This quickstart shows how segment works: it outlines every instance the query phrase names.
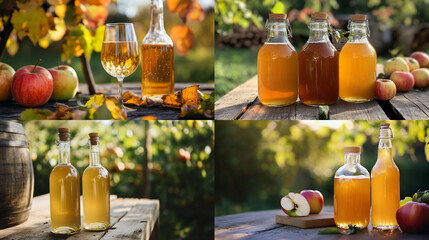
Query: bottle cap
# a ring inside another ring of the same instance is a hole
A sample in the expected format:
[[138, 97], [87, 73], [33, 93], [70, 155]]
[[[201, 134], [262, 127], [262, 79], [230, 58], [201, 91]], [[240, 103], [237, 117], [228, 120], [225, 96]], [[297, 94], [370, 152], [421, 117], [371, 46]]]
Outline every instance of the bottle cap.
[[361, 152], [361, 148], [356, 146], [346, 146], [348, 147], [344, 147], [344, 152], [347, 153], [359, 153]]
[[365, 21], [367, 20], [367, 16], [363, 14], [355, 14], [351, 15], [350, 19], [353, 21]]
[[99, 134], [94, 132], [95, 133], [89, 133], [90, 140], [90, 144], [93, 145], [97, 145], [99, 140]]
[[287, 16], [287, 14], [280, 14], [270, 13], [269, 15], [269, 19], [273, 21], [282, 21], [286, 20]]
[[315, 13], [311, 14], [311, 19], [314, 21], [326, 21], [328, 17], [328, 14], [326, 13]]
[[69, 128], [59, 128], [58, 131], [59, 134], [58, 135], [60, 140], [63, 141], [69, 141], [70, 137], [70, 132]]
[[380, 128], [389, 128], [390, 126], [390, 124], [388, 123], [381, 123], [380, 126]]

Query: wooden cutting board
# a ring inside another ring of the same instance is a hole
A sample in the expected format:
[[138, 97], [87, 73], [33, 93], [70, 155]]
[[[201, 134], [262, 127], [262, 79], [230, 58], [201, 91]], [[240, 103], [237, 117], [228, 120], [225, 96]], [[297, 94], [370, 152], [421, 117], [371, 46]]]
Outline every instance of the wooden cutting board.
[[313, 228], [331, 226], [335, 226], [334, 217], [334, 213], [332, 212], [322, 212], [318, 214], [310, 214], [309, 216], [301, 217], [291, 217], [285, 214], [281, 215], [276, 215], [275, 218], [276, 223], [279, 224], [288, 225], [297, 227], [305, 229], [309, 228]]

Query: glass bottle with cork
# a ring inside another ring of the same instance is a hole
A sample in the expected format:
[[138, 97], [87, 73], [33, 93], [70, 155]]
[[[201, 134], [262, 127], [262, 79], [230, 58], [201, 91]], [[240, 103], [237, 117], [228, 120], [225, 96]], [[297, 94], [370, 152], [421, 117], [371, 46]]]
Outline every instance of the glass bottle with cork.
[[313, 13], [308, 26], [310, 30], [309, 38], [306, 44], [304, 45], [299, 54], [299, 95], [301, 102], [307, 105], [329, 105], [333, 104], [337, 101], [339, 94], [339, 82], [338, 69], [339, 65], [338, 52], [329, 39], [329, 28], [328, 13]]
[[378, 133], [379, 142], [378, 151], [378, 157], [376, 163], [372, 169], [371, 174], [371, 221], [372, 225], [375, 229], [386, 230], [394, 229], [398, 227], [398, 224], [396, 220], [396, 213], [400, 205], [400, 172], [393, 159], [391, 138], [394, 138], [389, 123], [382, 123]]
[[349, 102], [366, 102], [374, 100], [374, 91], [376, 79], [376, 75], [377, 55], [375, 50], [368, 40], [370, 33], [366, 15], [356, 14], [351, 16], [351, 20], [349, 24], [350, 36], [348, 41], [341, 50], [339, 58], [339, 94], [342, 100]]
[[95, 230], [95, 231], [108, 229], [110, 226], [110, 181], [109, 172], [100, 164], [100, 156], [99, 137], [98, 133], [89, 133], [89, 145], [90, 153], [89, 158], [90, 164], [85, 170], [82, 177], [83, 197], [83, 212], [84, 228], [87, 230]]
[[291, 37], [292, 32], [286, 14], [275, 14], [271, 13], [267, 22], [266, 27], [268, 30], [268, 35], [264, 44], [260, 49], [258, 53], [258, 96], [261, 103], [267, 106], [274, 107], [278, 107], [290, 105], [296, 102], [298, 95], [298, 55], [295, 49], [289, 41], [287, 36]]
[[173, 42], [164, 29], [163, 10], [163, 0], [151, 0], [151, 18], [149, 31], [143, 40], [141, 50], [141, 65], [142, 73], [141, 77], [142, 91], [142, 96], [161, 96], [165, 94], [170, 94], [174, 92], [174, 51]]
[[361, 150], [360, 147], [355, 147], [344, 147], [345, 164], [336, 171], [334, 181], [334, 220], [337, 227], [345, 229], [349, 228], [349, 224], [361, 228], [365, 228], [368, 226], [370, 218], [370, 174], [360, 163], [360, 154]]
[[50, 193], [50, 205], [51, 227], [51, 232], [58, 234], [74, 234], [79, 232], [81, 228], [80, 205], [80, 176], [75, 167], [70, 164], [70, 132], [68, 128], [60, 128], [58, 131], [58, 136], [56, 142], [59, 148], [58, 164], [51, 172], [49, 181]]

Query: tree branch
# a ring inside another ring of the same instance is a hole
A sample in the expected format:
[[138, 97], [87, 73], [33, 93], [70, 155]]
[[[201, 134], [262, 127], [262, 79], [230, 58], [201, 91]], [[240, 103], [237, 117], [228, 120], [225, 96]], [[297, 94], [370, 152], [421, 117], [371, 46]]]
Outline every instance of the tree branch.
[[6, 48], [6, 44], [13, 29], [13, 26], [11, 22], [12, 14], [13, 13], [11, 13], [7, 22], [5, 26], [4, 24], [4, 28], [3, 30], [0, 34], [0, 39], [1, 37], [0, 44], [0, 60], [3, 56], [4, 52]]
[[95, 82], [94, 81], [92, 71], [89, 63], [85, 53], [83, 53], [80, 57], [82, 65], [86, 83], [88, 84], [88, 90], [91, 95], [95, 94], [96, 92]]

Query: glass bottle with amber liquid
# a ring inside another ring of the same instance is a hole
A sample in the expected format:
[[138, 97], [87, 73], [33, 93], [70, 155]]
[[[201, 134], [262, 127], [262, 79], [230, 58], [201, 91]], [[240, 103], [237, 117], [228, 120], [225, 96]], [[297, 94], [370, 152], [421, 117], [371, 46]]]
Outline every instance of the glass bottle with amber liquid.
[[363, 167], [360, 163], [360, 154], [361, 150], [360, 147], [344, 147], [345, 163], [342, 167], [339, 168], [335, 174], [334, 185], [334, 220], [336, 225], [340, 228], [347, 229], [351, 223], [351, 225], [361, 228], [365, 228], [368, 226], [370, 219], [370, 175], [366, 168]]
[[378, 157], [376, 163], [372, 169], [371, 174], [371, 221], [373, 228], [381, 230], [388, 230], [397, 228], [398, 224], [396, 218], [396, 213], [400, 205], [400, 172], [393, 159], [392, 146], [391, 139], [393, 136], [389, 123], [382, 123], [378, 133], [379, 142], [378, 151]]
[[108, 229], [110, 226], [110, 182], [109, 173], [100, 163], [100, 157], [99, 138], [98, 133], [90, 133], [89, 145], [90, 151], [89, 159], [90, 163], [88, 167], [85, 170], [82, 177], [83, 197], [83, 216], [84, 228], [87, 230], [95, 230], [95, 231]]
[[327, 13], [315, 13], [311, 15], [311, 19], [309, 23], [310, 32], [308, 40], [299, 53], [299, 95], [301, 102], [307, 105], [329, 105], [333, 104], [337, 101], [339, 94], [339, 74], [338, 70], [339, 64], [339, 56], [337, 51], [329, 39], [329, 25]]
[[291, 38], [291, 30], [286, 14], [270, 14], [266, 26], [268, 30], [268, 36], [265, 43], [260, 49], [258, 53], [257, 65], [258, 69], [258, 95], [260, 102], [264, 105], [272, 107], [278, 107], [290, 105], [296, 102], [298, 95], [298, 55], [295, 49], [288, 39], [289, 35]]
[[61, 128], [57, 130], [59, 133], [56, 142], [59, 148], [59, 153], [58, 164], [51, 172], [49, 181], [50, 193], [50, 205], [51, 227], [51, 232], [58, 234], [74, 234], [79, 232], [81, 228], [80, 205], [80, 177], [78, 172], [75, 167], [70, 164], [70, 134], [68, 128]]
[[141, 78], [142, 88], [142, 96], [160, 96], [166, 94], [170, 94], [174, 92], [174, 51], [173, 42], [164, 29], [163, 10], [163, 0], [151, 0], [151, 18], [149, 31], [145, 37], [144, 37], [141, 49], [141, 64], [142, 74]]

